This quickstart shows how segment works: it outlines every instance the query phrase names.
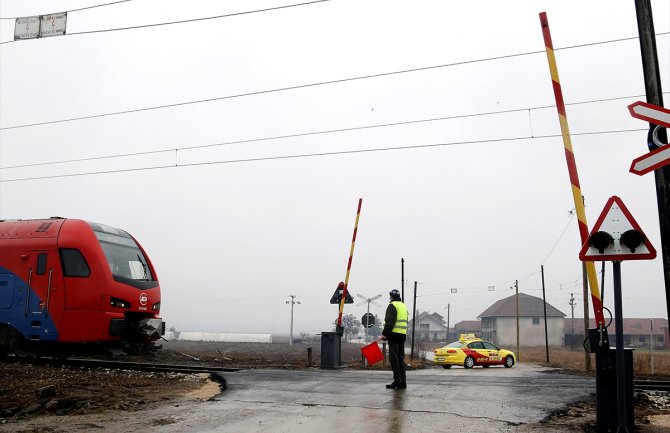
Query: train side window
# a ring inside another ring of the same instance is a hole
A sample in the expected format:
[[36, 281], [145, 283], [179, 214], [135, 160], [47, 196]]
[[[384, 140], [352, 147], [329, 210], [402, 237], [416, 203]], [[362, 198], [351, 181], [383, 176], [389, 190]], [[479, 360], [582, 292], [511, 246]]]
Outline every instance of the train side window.
[[63, 275], [67, 277], [88, 277], [90, 274], [90, 269], [85, 259], [79, 250], [75, 249], [64, 249], [60, 249], [60, 253], [63, 271]]
[[39, 253], [37, 259], [37, 269], [36, 271], [37, 275], [44, 275], [46, 272], [47, 258], [47, 254], [43, 253]]

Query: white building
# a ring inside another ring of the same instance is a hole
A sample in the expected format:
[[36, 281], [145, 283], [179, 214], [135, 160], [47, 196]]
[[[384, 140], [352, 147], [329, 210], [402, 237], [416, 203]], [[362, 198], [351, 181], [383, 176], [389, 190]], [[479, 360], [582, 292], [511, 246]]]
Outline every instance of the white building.
[[[519, 342], [521, 346], [545, 346], [545, 336], [544, 303], [541, 298], [519, 293], [517, 302], [517, 294], [498, 301], [478, 316], [481, 321], [481, 338], [501, 346], [514, 347], [517, 342], [517, 313], [519, 326]], [[566, 315], [554, 307], [547, 303], [546, 307], [547, 327], [547, 339], [550, 346], [563, 346], [565, 337], [564, 322]]]
[[416, 321], [418, 325], [416, 329], [413, 331], [414, 321], [410, 320], [408, 324], [408, 338], [414, 335], [415, 341], [442, 341], [446, 340], [447, 334], [447, 328], [443, 317], [437, 313], [422, 312], [417, 314]]

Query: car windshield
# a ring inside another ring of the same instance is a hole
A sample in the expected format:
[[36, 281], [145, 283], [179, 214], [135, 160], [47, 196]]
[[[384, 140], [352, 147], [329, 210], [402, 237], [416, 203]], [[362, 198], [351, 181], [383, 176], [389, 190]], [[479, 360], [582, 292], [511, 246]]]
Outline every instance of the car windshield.
[[148, 266], [147, 261], [139, 247], [130, 235], [123, 231], [109, 226], [89, 222], [105, 254], [108, 264], [113, 275], [140, 281], [153, 281], [154, 279]]
[[446, 346], [444, 347], [451, 348], [461, 348], [463, 345], [463, 343], [458, 341], [457, 342], [453, 342], [449, 344]]

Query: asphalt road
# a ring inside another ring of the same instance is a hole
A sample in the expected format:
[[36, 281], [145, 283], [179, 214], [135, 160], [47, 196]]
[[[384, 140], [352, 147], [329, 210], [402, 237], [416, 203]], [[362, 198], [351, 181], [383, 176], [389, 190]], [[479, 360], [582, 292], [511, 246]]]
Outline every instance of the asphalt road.
[[459, 432], [503, 431], [523, 431], [517, 427], [540, 422], [556, 410], [563, 409], [571, 402], [593, 399], [595, 384], [593, 378], [552, 373], [541, 367], [519, 364], [510, 369], [499, 367], [466, 369], [460, 368], [443, 369], [437, 368], [408, 372], [408, 388], [404, 390], [387, 390], [384, 385], [392, 380], [390, 371], [332, 370], [248, 370], [224, 374], [228, 388], [198, 415], [200, 422], [194, 431], [205, 432], [333, 432], [337, 431], [402, 433], [407, 432], [444, 432], [445, 426], [456, 422]]

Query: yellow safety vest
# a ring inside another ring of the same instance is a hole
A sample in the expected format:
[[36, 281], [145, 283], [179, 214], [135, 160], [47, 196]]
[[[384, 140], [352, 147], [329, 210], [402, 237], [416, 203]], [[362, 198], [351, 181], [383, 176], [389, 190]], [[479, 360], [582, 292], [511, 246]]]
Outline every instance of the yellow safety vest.
[[403, 334], [407, 334], [408, 317], [408, 313], [407, 308], [404, 303], [398, 301], [394, 301], [390, 303], [396, 308], [396, 321], [394, 327], [391, 331], [393, 333]]

